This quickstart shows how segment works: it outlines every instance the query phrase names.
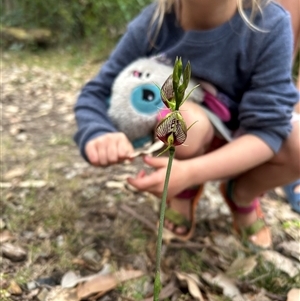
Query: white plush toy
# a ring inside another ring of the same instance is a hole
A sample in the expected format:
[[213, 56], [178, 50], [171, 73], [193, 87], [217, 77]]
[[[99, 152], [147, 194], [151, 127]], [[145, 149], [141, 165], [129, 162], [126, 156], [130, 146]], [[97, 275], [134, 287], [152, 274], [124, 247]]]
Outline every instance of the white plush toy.
[[[173, 66], [166, 65], [154, 58], [142, 58], [133, 62], [120, 73], [113, 84], [108, 113], [113, 123], [121, 132], [125, 133], [128, 138], [136, 148], [142, 146], [153, 139], [153, 131], [157, 122], [157, 116], [160, 110], [166, 108], [161, 99], [159, 86], [160, 88], [173, 71]], [[196, 102], [202, 102], [204, 95], [202, 90], [199, 86], [191, 94], [189, 98]], [[191, 80], [186, 91], [187, 95], [197, 84], [197, 81]]]

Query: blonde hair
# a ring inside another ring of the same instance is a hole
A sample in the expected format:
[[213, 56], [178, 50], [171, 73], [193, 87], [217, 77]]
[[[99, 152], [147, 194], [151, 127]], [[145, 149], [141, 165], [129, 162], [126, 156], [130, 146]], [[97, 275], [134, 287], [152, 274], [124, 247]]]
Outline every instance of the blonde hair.
[[[247, 25], [252, 29], [258, 31], [265, 31], [262, 29], [257, 27], [254, 23], [254, 19], [257, 13], [262, 13], [263, 7], [271, 2], [274, 2], [274, 0], [236, 0], [237, 4], [238, 11], [240, 15]], [[152, 19], [151, 26], [156, 22], [156, 29], [153, 38], [154, 42], [157, 37], [164, 18], [164, 15], [169, 12], [174, 8], [178, 18], [180, 7], [180, 0], [156, 0], [157, 4], [157, 7]], [[251, 13], [249, 18], [245, 12], [245, 8], [251, 8]]]
[[[254, 19], [258, 12], [262, 14], [263, 7], [267, 5], [271, 2], [275, 2], [272, 0], [247, 0], [249, 1], [241, 0], [235, 0], [237, 1], [237, 5], [238, 11], [240, 15], [245, 22], [251, 29], [259, 31], [266, 31], [260, 28], [259, 28], [253, 23]], [[245, 12], [245, 8], [251, 8], [251, 13], [249, 19], [247, 16]]]

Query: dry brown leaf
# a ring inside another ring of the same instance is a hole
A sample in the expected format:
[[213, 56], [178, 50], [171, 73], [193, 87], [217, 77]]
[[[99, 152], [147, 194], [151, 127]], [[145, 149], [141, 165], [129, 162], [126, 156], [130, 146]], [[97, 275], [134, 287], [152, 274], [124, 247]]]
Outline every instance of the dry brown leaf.
[[231, 235], [226, 235], [219, 233], [212, 233], [211, 236], [212, 241], [213, 239], [214, 244], [222, 250], [227, 253], [231, 253], [236, 250], [245, 251], [245, 247], [242, 245], [241, 241], [236, 238], [235, 236]]
[[77, 285], [80, 277], [73, 271], [68, 271], [68, 272], [64, 274], [62, 278], [61, 283], [62, 288], [71, 288]]
[[2, 243], [13, 240], [14, 238], [12, 234], [9, 232], [11, 231], [5, 230], [1, 232], [0, 235], [0, 243]]
[[7, 182], [0, 182], [0, 188], [10, 188], [14, 186], [22, 188], [32, 188], [30, 187], [37, 188], [41, 188], [47, 186], [45, 185], [49, 185], [51, 186], [53, 185], [46, 182], [47, 181], [39, 180], [29, 180], [27, 181], [23, 181], [15, 184]]
[[4, 182], [0, 182], [0, 189], [10, 188], [14, 185], [12, 183]]
[[199, 280], [197, 275], [193, 274], [189, 274], [181, 272], [175, 272], [177, 278], [181, 281], [185, 281], [187, 284], [189, 292], [193, 297], [200, 301], [204, 301], [202, 294], [199, 288], [200, 284], [201, 286], [200, 280]]
[[295, 263], [293, 261], [286, 257], [275, 251], [270, 250], [266, 250], [266, 251], [261, 252], [261, 254], [265, 259], [266, 260], [272, 263], [278, 269], [286, 273], [291, 277], [293, 277], [297, 275], [300, 271], [299, 266], [297, 267]]
[[215, 285], [223, 289], [223, 294], [228, 297], [233, 301], [243, 301], [245, 300], [237, 287], [234, 283], [234, 281], [225, 275], [221, 273], [217, 274], [214, 278], [208, 273], [202, 273], [202, 278], [207, 282], [212, 285]]
[[132, 279], [137, 278], [143, 275], [143, 271], [133, 270], [127, 271], [120, 271], [113, 274], [105, 275], [98, 275], [91, 279], [91, 280], [84, 283], [77, 288], [77, 294], [79, 301], [90, 296], [97, 293], [99, 297], [116, 287], [119, 283], [127, 281]]
[[298, 288], [293, 288], [293, 289], [289, 291], [287, 297], [287, 301], [299, 301], [300, 299], [300, 289]]
[[76, 291], [76, 289], [67, 289], [60, 287], [55, 287], [50, 291], [45, 300], [46, 301], [80, 301], [77, 296]]
[[12, 169], [5, 173], [3, 178], [8, 181], [13, 179], [16, 178], [20, 177], [24, 175], [26, 171], [24, 167], [18, 167], [13, 169]]
[[62, 278], [61, 282], [61, 286], [64, 288], [70, 288], [74, 287], [79, 284], [85, 282], [90, 281], [94, 278], [99, 277], [97, 276], [103, 275], [101, 276], [107, 275], [111, 273], [111, 268], [110, 264], [106, 264], [108, 263], [104, 264], [102, 269], [96, 274], [91, 275], [83, 277], [78, 276], [74, 271], [68, 271]]
[[299, 242], [297, 241], [286, 241], [278, 245], [278, 249], [282, 250], [286, 255], [291, 256], [300, 261], [300, 249]]
[[[172, 280], [169, 284], [162, 288], [161, 293], [160, 291], [159, 298], [160, 300], [164, 300], [170, 297], [178, 290], [173, 281]], [[153, 301], [153, 297], [150, 297], [143, 300], [144, 301]]]
[[24, 260], [27, 256], [27, 252], [22, 248], [16, 245], [6, 242], [7, 243], [2, 244], [1, 249], [3, 255], [13, 261], [20, 261]]
[[15, 295], [20, 295], [22, 294], [22, 290], [20, 286], [15, 282], [17, 281], [12, 280], [10, 283], [8, 290], [10, 294]]
[[111, 252], [110, 250], [106, 248], [103, 253], [102, 256], [101, 262], [100, 265], [103, 266], [107, 265], [107, 261], [108, 263], [111, 256]]
[[125, 187], [125, 182], [115, 181], [107, 181], [105, 184], [105, 185], [107, 188], [111, 188], [124, 189]]
[[40, 180], [27, 180], [29, 181], [24, 181], [20, 182], [17, 186], [23, 188], [29, 188], [31, 187], [36, 188], [40, 188], [45, 187], [48, 183], [46, 181]]
[[244, 258], [237, 258], [231, 265], [227, 270], [226, 273], [229, 277], [240, 277], [245, 276], [251, 273], [256, 266], [257, 264], [256, 257], [254, 256], [250, 256], [252, 257]]

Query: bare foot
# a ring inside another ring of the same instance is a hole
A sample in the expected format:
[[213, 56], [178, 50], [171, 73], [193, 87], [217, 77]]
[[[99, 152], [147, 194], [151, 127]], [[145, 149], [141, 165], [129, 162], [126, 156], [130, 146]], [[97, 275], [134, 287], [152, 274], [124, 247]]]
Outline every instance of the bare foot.
[[[192, 220], [191, 212], [192, 200], [186, 200], [175, 198], [170, 202], [171, 203], [169, 207], [180, 213], [182, 215], [188, 220]], [[187, 233], [189, 229], [185, 226], [177, 226], [175, 225], [170, 221], [166, 219], [164, 224], [167, 229], [177, 234], [182, 235]]]

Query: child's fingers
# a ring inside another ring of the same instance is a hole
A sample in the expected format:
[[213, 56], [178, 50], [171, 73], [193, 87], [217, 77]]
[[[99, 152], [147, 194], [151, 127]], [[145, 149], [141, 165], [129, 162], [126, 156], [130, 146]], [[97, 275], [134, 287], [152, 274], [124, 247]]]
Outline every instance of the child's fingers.
[[127, 140], [125, 141], [119, 141], [118, 146], [117, 144], [118, 157], [121, 159], [125, 159], [130, 157], [130, 153], [131, 155], [134, 151], [134, 150], [131, 143]]
[[149, 175], [145, 175], [134, 178], [130, 177], [127, 180], [129, 184], [133, 186], [137, 189], [143, 191], [154, 192], [154, 188], [161, 183], [160, 182], [159, 178], [156, 173], [157, 172], [154, 172]]
[[129, 157], [132, 152], [134, 151], [131, 143], [123, 133], [108, 133], [108, 134], [98, 137], [94, 139], [87, 143], [85, 151], [90, 163], [96, 166], [106, 166], [110, 164], [114, 164], [124, 160]]
[[100, 166], [104, 166], [108, 165], [109, 161], [108, 163], [107, 150], [105, 146], [104, 148], [101, 144], [99, 145], [98, 143], [97, 147], [99, 162]]
[[85, 152], [88, 159], [91, 164], [97, 166], [99, 165], [99, 160], [98, 151], [94, 143], [88, 143], [86, 147]]
[[119, 157], [118, 150], [116, 143], [109, 143], [106, 147], [106, 153], [108, 164], [113, 164], [118, 162], [119, 161]]
[[139, 171], [136, 177], [137, 178], [143, 178], [146, 174], [145, 170], [140, 170], [142, 171]]
[[150, 166], [155, 168], [159, 168], [167, 166], [168, 162], [168, 158], [167, 157], [163, 157], [159, 158], [157, 157], [145, 156], [144, 158], [144, 162]]

